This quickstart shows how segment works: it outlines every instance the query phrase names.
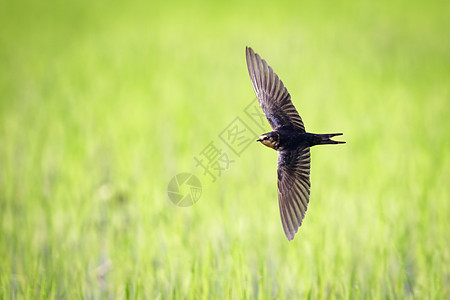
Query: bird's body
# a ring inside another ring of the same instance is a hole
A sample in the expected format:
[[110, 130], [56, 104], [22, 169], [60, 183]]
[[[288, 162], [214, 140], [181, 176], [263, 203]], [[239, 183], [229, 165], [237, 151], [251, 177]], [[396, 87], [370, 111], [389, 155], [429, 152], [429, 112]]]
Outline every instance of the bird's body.
[[[270, 132], [262, 135], [257, 141], [259, 141], [271, 148], [278, 151], [287, 150], [292, 150], [302, 146], [312, 147], [312, 146], [324, 144], [332, 144], [345, 143], [329, 139], [334, 136], [342, 135], [341, 133], [331, 134], [317, 134], [299, 131], [294, 128], [290, 127], [282, 127]], [[271, 136], [274, 142], [274, 143], [271, 142], [266, 144], [264, 139], [267, 135], [267, 137]]]
[[339, 141], [334, 141], [330, 138], [343, 133], [327, 134], [316, 134], [306, 132], [303, 122], [291, 101], [290, 95], [282, 82], [264, 60], [250, 48], [246, 47], [246, 53], [247, 65], [252, 84], [260, 104], [273, 130], [260, 136], [258, 141], [278, 152], [278, 195], [281, 218], [284, 230], [288, 240], [292, 240], [301, 224], [306, 212], [309, 201], [310, 187], [310, 147], [317, 145], [346, 143]]

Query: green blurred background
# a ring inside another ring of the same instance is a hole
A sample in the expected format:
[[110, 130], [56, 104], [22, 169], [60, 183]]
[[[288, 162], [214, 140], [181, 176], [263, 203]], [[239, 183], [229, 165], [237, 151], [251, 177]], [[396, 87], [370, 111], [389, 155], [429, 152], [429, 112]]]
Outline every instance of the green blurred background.
[[[209, 1], [177, 2], [5, 1], [0, 6], [0, 298], [119, 298], [177, 299], [428, 298], [441, 299], [450, 298], [450, 223], [449, 219], [450, 145], [450, 7], [447, 1], [231, 1], [223, 3]], [[195, 164], [194, 158], [212, 141], [225, 149], [217, 135], [255, 99], [245, 64], [245, 48], [247, 44], [268, 61], [287, 86], [309, 132], [344, 132], [345, 145], [312, 148], [311, 200], [307, 216], [294, 241], [288, 242], [282, 230], [277, 201], [275, 152], [253, 142], [214, 183]], [[195, 172], [203, 184], [202, 198], [192, 207], [180, 208], [168, 201], [167, 184], [179, 172]]]

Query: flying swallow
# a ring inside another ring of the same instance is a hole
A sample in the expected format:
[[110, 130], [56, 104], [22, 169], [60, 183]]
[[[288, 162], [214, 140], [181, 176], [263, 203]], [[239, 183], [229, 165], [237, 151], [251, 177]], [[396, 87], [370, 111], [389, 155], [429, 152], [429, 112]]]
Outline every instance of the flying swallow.
[[281, 219], [284, 231], [289, 241], [291, 241], [301, 225], [306, 212], [310, 194], [310, 147], [317, 145], [332, 144], [340, 144], [346, 142], [330, 140], [332, 137], [342, 135], [342, 133], [326, 134], [316, 134], [306, 132], [303, 122], [293, 104], [289, 93], [277, 75], [267, 63], [249, 47], [246, 47], [246, 57], [248, 70], [255, 93], [265, 115], [272, 129], [272, 132], [262, 134], [257, 141], [277, 151], [278, 157], [277, 169], [278, 179], [278, 196]]

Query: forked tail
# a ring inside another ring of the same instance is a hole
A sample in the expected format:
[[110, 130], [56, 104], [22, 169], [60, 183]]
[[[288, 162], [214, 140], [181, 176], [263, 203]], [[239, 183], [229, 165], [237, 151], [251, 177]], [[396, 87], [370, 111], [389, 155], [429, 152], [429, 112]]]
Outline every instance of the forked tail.
[[330, 139], [335, 136], [339, 136], [343, 134], [344, 133], [335, 133], [333, 134], [318, 134], [314, 135], [318, 138], [316, 141], [317, 142], [316, 145], [331, 144], [340, 144], [347, 143], [344, 141], [335, 141]]

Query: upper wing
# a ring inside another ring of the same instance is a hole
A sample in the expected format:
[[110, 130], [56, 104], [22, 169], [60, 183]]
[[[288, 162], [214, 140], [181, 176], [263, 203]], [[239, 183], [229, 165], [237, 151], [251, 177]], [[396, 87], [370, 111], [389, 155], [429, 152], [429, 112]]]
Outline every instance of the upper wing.
[[247, 65], [252, 84], [259, 102], [273, 130], [283, 126], [290, 126], [304, 132], [305, 130], [302, 120], [291, 101], [290, 95], [279, 78], [268, 64], [248, 46], [246, 49], [246, 55]]
[[280, 213], [284, 231], [289, 241], [293, 239], [295, 234], [301, 225], [306, 212], [309, 201], [310, 189], [310, 151], [309, 147], [300, 147], [294, 150], [290, 150], [278, 151], [278, 193]]

